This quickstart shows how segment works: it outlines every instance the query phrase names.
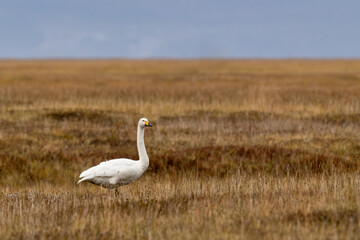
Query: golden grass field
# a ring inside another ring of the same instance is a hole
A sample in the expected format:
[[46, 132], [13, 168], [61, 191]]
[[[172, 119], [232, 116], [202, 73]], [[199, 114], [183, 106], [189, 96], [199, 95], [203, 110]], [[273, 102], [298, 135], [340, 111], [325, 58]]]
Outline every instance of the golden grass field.
[[[29, 61], [2, 60], [0, 67], [0, 239], [360, 239], [360, 60], [57, 60]], [[115, 197], [114, 192], [86, 183], [77, 185], [78, 176], [83, 170], [104, 160], [121, 157], [137, 159], [136, 138], [136, 124], [140, 117], [147, 117], [154, 127], [145, 131], [145, 142], [150, 160], [150, 167], [143, 177], [134, 183], [120, 188], [120, 197]]]

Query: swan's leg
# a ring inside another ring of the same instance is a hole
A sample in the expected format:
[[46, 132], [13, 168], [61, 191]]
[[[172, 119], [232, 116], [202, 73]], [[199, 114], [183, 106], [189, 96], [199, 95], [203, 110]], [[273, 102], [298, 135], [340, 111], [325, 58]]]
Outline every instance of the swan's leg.
[[115, 196], [118, 197], [119, 196], [119, 192], [117, 188], [115, 190]]

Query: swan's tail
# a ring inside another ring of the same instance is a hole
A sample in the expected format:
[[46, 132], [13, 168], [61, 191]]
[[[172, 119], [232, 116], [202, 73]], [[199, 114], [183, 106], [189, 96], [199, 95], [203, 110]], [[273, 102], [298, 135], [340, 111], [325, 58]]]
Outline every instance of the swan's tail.
[[78, 184], [85, 181], [91, 180], [93, 178], [90, 176], [84, 176], [82, 173], [79, 178], [82, 178], [76, 183]]
[[81, 173], [79, 177], [81, 179], [76, 183], [78, 184], [89, 179], [90, 179], [89, 174], [87, 174], [89, 169]]
[[82, 179], [81, 179], [76, 183], [79, 184], [87, 179], [84, 178]]

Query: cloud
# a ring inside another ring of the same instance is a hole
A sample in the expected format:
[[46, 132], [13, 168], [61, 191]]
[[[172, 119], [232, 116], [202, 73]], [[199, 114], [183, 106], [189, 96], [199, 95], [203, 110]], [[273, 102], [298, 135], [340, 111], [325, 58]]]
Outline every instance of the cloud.
[[43, 39], [40, 45], [40, 49], [45, 50], [60, 48], [76, 48], [81, 46], [82, 44], [86, 44], [90, 42], [103, 42], [108, 40], [108, 36], [106, 34], [99, 32], [84, 32], [74, 29], [64, 30], [55, 27], [51, 29], [46, 29], [43, 33]]
[[157, 37], [149, 36], [145, 36], [140, 39], [136, 42], [130, 44], [129, 50], [127, 55], [132, 57], [139, 58], [148, 58], [159, 55], [161, 51], [161, 47], [163, 44], [163, 40]]

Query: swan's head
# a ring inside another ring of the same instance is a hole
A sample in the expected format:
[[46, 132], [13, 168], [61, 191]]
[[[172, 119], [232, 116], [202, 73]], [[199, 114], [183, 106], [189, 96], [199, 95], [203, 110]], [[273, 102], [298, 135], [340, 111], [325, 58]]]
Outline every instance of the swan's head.
[[153, 126], [149, 123], [148, 119], [144, 118], [141, 118], [139, 121], [138, 125], [143, 128], [146, 127], [151, 127]]

